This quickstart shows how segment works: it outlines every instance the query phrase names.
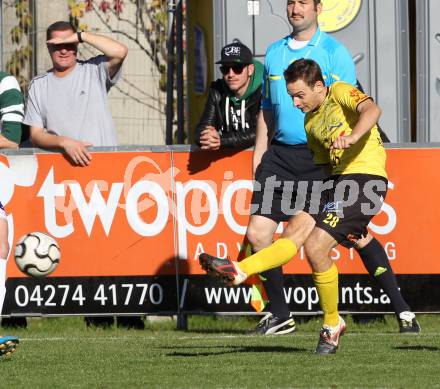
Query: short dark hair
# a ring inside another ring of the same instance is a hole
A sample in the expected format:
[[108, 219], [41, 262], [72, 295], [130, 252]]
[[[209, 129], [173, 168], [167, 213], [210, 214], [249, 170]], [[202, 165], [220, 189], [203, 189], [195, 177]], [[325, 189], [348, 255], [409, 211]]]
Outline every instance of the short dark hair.
[[317, 5], [320, 4], [321, 4], [321, 0], [313, 0], [314, 6], [316, 11], [317, 8]]
[[298, 80], [302, 80], [310, 87], [315, 86], [316, 82], [321, 81], [325, 85], [321, 70], [318, 64], [314, 61], [310, 59], [300, 59], [295, 61], [285, 70], [284, 75], [285, 80], [287, 84], [292, 83]]
[[70, 30], [75, 33], [75, 29], [74, 27], [71, 23], [64, 21], [57, 21], [49, 26], [47, 29], [46, 34], [46, 40], [50, 40], [52, 36], [52, 32], [57, 31], [66, 31]]
[[313, 0], [314, 4], [314, 10], [317, 11], [317, 8], [318, 4], [321, 4], [321, 0]]
[[321, 1], [322, 0], [313, 0], [315, 8], [319, 3], [320, 5]]

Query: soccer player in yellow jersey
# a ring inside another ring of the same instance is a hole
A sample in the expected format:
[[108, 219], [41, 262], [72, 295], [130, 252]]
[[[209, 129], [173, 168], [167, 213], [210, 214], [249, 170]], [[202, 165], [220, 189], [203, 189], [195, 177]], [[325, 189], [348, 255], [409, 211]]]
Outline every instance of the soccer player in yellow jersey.
[[314, 155], [314, 160], [317, 165], [323, 165], [330, 175], [324, 184], [325, 189], [322, 194], [318, 213], [309, 212], [317, 224], [305, 242], [306, 255], [311, 263], [320, 264], [324, 270], [327, 285], [324, 289], [317, 287], [324, 313], [324, 322], [317, 351], [332, 353], [337, 349], [340, 332], [336, 326], [326, 324], [334, 321], [337, 314], [337, 289], [338, 277], [336, 265], [332, 264], [329, 255], [332, 248], [339, 244], [348, 247], [364, 247], [373, 239], [368, 233], [367, 226], [374, 215], [379, 212], [386, 194], [388, 182], [385, 167], [386, 155], [376, 123], [380, 117], [381, 111], [371, 98], [348, 83], [338, 82], [326, 87], [318, 64], [312, 60], [302, 59], [290, 65], [284, 74], [288, 92], [292, 98], [294, 105], [305, 113], [305, 126], [308, 144]]
[[[387, 190], [387, 178], [385, 168], [386, 155], [376, 125], [381, 111], [369, 97], [349, 84], [338, 82], [329, 87], [325, 86], [319, 66], [313, 60], [301, 59], [291, 64], [285, 72], [285, 77], [288, 91], [292, 98], [294, 105], [306, 113], [305, 124], [309, 146], [314, 153], [315, 163], [325, 166], [329, 176], [320, 190], [319, 197], [310, 208], [308, 214], [302, 213], [300, 218], [292, 218], [280, 238], [268, 247], [238, 263], [219, 259], [206, 254], [200, 254], [200, 263], [205, 270], [233, 284], [238, 284], [251, 275], [287, 263], [296, 253], [299, 247], [304, 244], [324, 315], [323, 324], [316, 350], [317, 354], [328, 354], [336, 352], [340, 336], [345, 330], [345, 324], [338, 312], [338, 272], [329, 255], [331, 249], [339, 244], [349, 247], [364, 248], [372, 239], [367, 230], [367, 225], [371, 219], [380, 209]], [[316, 224], [311, 233], [301, 221], [304, 218], [313, 218]]]
[[[367, 227], [370, 221], [380, 210], [386, 194], [388, 182], [385, 168], [386, 156], [377, 125], [381, 111], [371, 98], [350, 84], [337, 82], [326, 88], [319, 65], [311, 59], [300, 59], [291, 64], [284, 73], [288, 92], [295, 106], [305, 113], [305, 126], [308, 144], [314, 155], [314, 162], [324, 168], [328, 175], [319, 191], [319, 196], [312, 199], [307, 213], [300, 211], [301, 218], [295, 217], [290, 220], [281, 237], [270, 246], [247, 258], [240, 263], [203, 254], [199, 257], [202, 268], [226, 282], [237, 285], [253, 274], [285, 264], [295, 255], [299, 247], [304, 244], [308, 260], [312, 268], [313, 278], [324, 315], [322, 328], [316, 350], [317, 354], [331, 354], [337, 351], [340, 336], [345, 332], [345, 322], [338, 314], [338, 271], [330, 256], [330, 251], [339, 244], [361, 250], [368, 246], [373, 238], [368, 232]], [[311, 232], [307, 227], [308, 223], [301, 223], [308, 218], [314, 220], [315, 226]], [[420, 327], [414, 316], [411, 320], [415, 329], [420, 333]]]

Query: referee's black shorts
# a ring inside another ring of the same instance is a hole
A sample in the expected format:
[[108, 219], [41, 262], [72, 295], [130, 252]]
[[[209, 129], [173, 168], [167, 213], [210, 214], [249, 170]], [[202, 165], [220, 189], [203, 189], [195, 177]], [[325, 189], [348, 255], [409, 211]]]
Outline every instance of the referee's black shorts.
[[313, 188], [320, 187], [324, 178], [323, 170], [314, 164], [311, 152], [307, 145], [289, 145], [273, 142], [263, 156], [260, 164], [256, 171], [254, 189], [252, 199], [251, 214], [264, 216], [278, 223], [289, 219], [300, 211], [308, 212]]

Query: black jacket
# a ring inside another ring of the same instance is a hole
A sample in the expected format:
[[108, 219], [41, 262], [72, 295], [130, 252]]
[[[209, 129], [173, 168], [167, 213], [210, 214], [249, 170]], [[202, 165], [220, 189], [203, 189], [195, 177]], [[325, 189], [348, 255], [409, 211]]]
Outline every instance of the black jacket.
[[[231, 93], [223, 79], [219, 79], [211, 83], [204, 111], [196, 128], [195, 139], [196, 143], [200, 146], [200, 135], [205, 126], [214, 126], [219, 133], [221, 140], [221, 148], [248, 148], [253, 146], [255, 142], [255, 134], [256, 130], [257, 116], [260, 110], [261, 92], [261, 85], [243, 101], [238, 107], [233, 104], [231, 100]], [[243, 115], [242, 110], [244, 110], [244, 123], [242, 123]], [[226, 115], [226, 109], [228, 112], [228, 118]]]

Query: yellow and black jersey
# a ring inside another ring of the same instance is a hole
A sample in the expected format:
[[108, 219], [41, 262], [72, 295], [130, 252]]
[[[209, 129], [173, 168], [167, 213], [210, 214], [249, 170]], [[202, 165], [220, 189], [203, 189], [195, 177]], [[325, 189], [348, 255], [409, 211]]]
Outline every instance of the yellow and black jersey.
[[314, 160], [317, 165], [331, 164], [333, 175], [359, 173], [377, 175], [387, 178], [385, 167], [386, 159], [386, 153], [378, 129], [376, 125], [355, 144], [346, 149], [329, 150], [332, 143], [341, 135], [349, 136], [358, 121], [359, 115], [356, 109], [359, 104], [370, 97], [349, 84], [342, 82], [336, 82], [329, 87], [328, 94], [318, 110], [306, 114], [305, 122], [308, 144], [314, 155]]

